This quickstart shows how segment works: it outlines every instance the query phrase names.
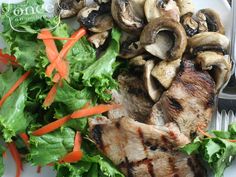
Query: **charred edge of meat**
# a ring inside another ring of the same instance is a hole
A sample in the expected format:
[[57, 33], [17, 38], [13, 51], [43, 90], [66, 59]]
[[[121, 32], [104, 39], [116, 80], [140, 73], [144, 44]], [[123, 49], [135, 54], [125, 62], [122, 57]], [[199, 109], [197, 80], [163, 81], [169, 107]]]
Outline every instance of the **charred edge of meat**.
[[[196, 165], [191, 157], [189, 157], [187, 161], [189, 167], [191, 168], [195, 175], [195, 177], [206, 176], [206, 171], [204, 167], [202, 166], [200, 162], [197, 164]], [[198, 158], [197, 160], [199, 161]]]
[[[169, 157], [168, 159], [171, 169], [171, 171], [176, 172], [178, 172], [179, 171], [175, 164], [176, 163], [174, 158], [173, 157]], [[173, 177], [181, 177], [179, 175], [175, 173], [174, 175], [173, 173]]]
[[96, 143], [99, 147], [100, 149], [104, 149], [104, 146], [102, 138], [102, 127], [99, 125], [95, 125], [95, 126], [91, 132], [92, 132], [92, 136]]
[[212, 92], [205, 107], [206, 109], [210, 107], [213, 107], [215, 102], [215, 94], [213, 93]]
[[226, 53], [228, 52], [221, 47], [222, 46], [218, 46], [214, 45], [212, 46], [206, 45], [208, 46], [203, 46], [197, 47], [193, 49], [192, 53], [195, 57], [199, 52], [209, 51], [213, 51], [222, 53], [224, 55], [228, 54]]
[[172, 98], [168, 98], [170, 103], [170, 106], [174, 108], [172, 109], [176, 109], [175, 110], [180, 112], [183, 111], [183, 107], [181, 105], [176, 99]]
[[149, 174], [151, 177], [155, 177], [152, 161], [154, 160], [146, 158], [135, 162], [129, 162], [128, 158], [126, 156], [125, 161], [126, 162], [121, 162], [118, 166], [119, 168], [123, 168], [127, 169], [127, 173], [128, 175], [126, 176], [131, 177], [133, 177], [133, 167], [138, 166], [142, 165], [140, 164], [145, 164], [147, 166]]

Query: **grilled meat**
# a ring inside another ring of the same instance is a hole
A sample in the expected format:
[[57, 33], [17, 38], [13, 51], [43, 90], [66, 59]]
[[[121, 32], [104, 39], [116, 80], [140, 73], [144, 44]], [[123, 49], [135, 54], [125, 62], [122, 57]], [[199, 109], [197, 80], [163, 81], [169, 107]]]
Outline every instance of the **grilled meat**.
[[130, 118], [125, 117], [118, 119], [110, 120], [104, 117], [95, 119], [91, 119], [89, 123], [90, 127], [91, 136], [95, 141], [99, 149], [109, 158], [129, 177], [196, 177], [194, 176], [205, 177], [205, 171], [200, 167], [195, 158], [183, 154], [177, 151], [177, 148], [190, 142], [186, 136], [180, 132], [178, 127], [174, 124], [170, 123], [165, 126], [161, 126], [149, 125], [138, 122]]
[[180, 129], [181, 133], [183, 133], [188, 137], [195, 134], [199, 125], [202, 128], [207, 128], [209, 122], [212, 118], [215, 92], [214, 90], [215, 86], [214, 81], [211, 77], [208, 72], [203, 71], [199, 71], [195, 68], [193, 63], [189, 60], [185, 60], [183, 63], [183, 68], [177, 76], [171, 87], [163, 94], [159, 104], [164, 115], [165, 122], [175, 122]]
[[122, 108], [110, 111], [109, 110], [108, 116], [110, 119], [114, 119], [126, 116], [130, 117], [140, 122], [146, 122], [146, 119], [150, 113], [153, 103], [154, 102], [150, 99], [148, 94], [144, 86], [143, 81], [143, 80], [133, 74], [128, 73], [124, 73], [118, 76], [119, 89], [118, 91], [114, 90], [112, 92], [113, 102], [123, 105]]

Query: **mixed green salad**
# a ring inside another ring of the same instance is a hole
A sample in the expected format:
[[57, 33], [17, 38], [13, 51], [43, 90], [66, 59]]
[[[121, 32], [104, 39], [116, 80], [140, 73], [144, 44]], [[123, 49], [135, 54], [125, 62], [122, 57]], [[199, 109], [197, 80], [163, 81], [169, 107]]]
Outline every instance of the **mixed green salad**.
[[[57, 26], [55, 29], [50, 30], [53, 36], [68, 39], [66, 40], [54, 40], [59, 53], [67, 42], [75, 39], [69, 39], [74, 32], [66, 23], [61, 22], [57, 25], [59, 17], [48, 18], [45, 12], [27, 18], [23, 16], [21, 21], [17, 22], [15, 28], [24, 30], [26, 32], [17, 32], [12, 29], [7, 13], [11, 9], [16, 9], [17, 7], [34, 6], [42, 5], [44, 0], [27, 0], [17, 4], [2, 4], [2, 10], [1, 21], [4, 28], [1, 34], [5, 42], [6, 46], [2, 51], [0, 58], [2, 63], [5, 61], [5, 68], [0, 77], [0, 99], [20, 80], [22, 81], [15, 90], [2, 103], [0, 107], [0, 138], [3, 143], [0, 146], [0, 153], [4, 155], [7, 146], [14, 152], [14, 146], [16, 147], [20, 155], [21, 160], [41, 167], [49, 165], [53, 166], [57, 172], [57, 177], [70, 177], [87, 176], [85, 177], [108, 176], [120, 177], [125, 176], [115, 168], [110, 161], [100, 154], [93, 143], [88, 136], [88, 118], [74, 119], [69, 121], [54, 131], [40, 136], [33, 136], [32, 132], [43, 126], [55, 121], [82, 108], [88, 102], [92, 105], [108, 102], [111, 98], [109, 90], [117, 88], [117, 84], [113, 77], [114, 72], [118, 65], [116, 58], [119, 52], [119, 43], [120, 33], [118, 29], [113, 28], [108, 46], [98, 57], [96, 51], [88, 41], [85, 36], [75, 42], [66, 55], [69, 70], [67, 78], [61, 78], [52, 104], [47, 107], [43, 105], [44, 101], [51, 89], [55, 84], [54, 76], [57, 72], [55, 68], [50, 78], [46, 76], [45, 69], [51, 62], [47, 59], [49, 54], [43, 40], [37, 39], [38, 35], [42, 29], [50, 29]], [[77, 162], [70, 163], [59, 161], [73, 150], [76, 132], [80, 132], [82, 139], [81, 149], [83, 153], [82, 159]], [[0, 157], [0, 177], [4, 172], [3, 159], [2, 155]], [[8, 53], [8, 64], [4, 59], [6, 58]], [[17, 161], [17, 155], [13, 158]], [[22, 80], [22, 77], [28, 75]]]
[[[46, 11], [41, 9], [40, 13], [29, 15], [21, 15], [20, 19], [14, 17], [12, 9], [17, 9], [27, 7], [40, 7], [44, 4], [43, 0], [26, 0], [17, 4], [2, 4], [1, 22], [4, 28], [0, 35], [4, 40], [6, 47], [0, 51], [0, 167], [0, 177], [4, 172], [3, 161], [7, 147], [11, 153], [17, 165], [16, 177], [20, 177], [22, 169], [22, 161], [39, 167], [53, 166], [57, 173], [57, 177], [125, 177], [106, 157], [100, 153], [93, 142], [89, 137], [88, 122], [88, 117], [95, 117], [108, 110], [119, 106], [109, 104], [111, 97], [110, 90], [119, 88], [115, 76], [120, 64], [116, 59], [120, 51], [120, 42], [121, 32], [117, 27], [113, 27], [106, 46], [99, 53], [86, 38], [86, 30], [82, 28], [75, 30], [65, 23], [60, 21], [58, 16], [49, 18]], [[203, 132], [206, 137], [198, 137], [191, 143], [180, 149], [187, 154], [198, 154], [213, 170], [216, 177], [222, 177], [224, 171], [231, 163], [233, 158], [236, 154], [236, 143], [230, 139], [236, 139], [236, 124], [231, 124], [228, 132], [218, 131], [212, 131], [210, 135]]]

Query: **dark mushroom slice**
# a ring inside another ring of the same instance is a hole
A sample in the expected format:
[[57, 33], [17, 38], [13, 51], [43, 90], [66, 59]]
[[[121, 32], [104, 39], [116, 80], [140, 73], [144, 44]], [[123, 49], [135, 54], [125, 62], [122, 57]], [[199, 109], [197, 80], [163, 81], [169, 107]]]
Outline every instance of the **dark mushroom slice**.
[[170, 18], [164, 17], [160, 17], [153, 20], [146, 26], [145, 27], [141, 34], [140, 41], [141, 45], [150, 53], [155, 56], [163, 60], [175, 60], [181, 58], [186, 48], [187, 44], [187, 38], [186, 33], [182, 25], [178, 22]]
[[99, 4], [108, 3], [109, 3], [112, 1], [110, 0], [93, 0]]
[[[197, 14], [198, 15], [196, 15], [200, 22], [201, 23], [205, 25], [205, 28], [207, 28], [207, 31], [214, 32], [219, 32], [217, 33], [225, 34], [225, 32], [224, 27], [218, 14], [214, 10], [210, 9], [204, 9], [200, 10]], [[199, 30], [202, 31], [202, 29]], [[203, 28], [204, 30], [204, 27]]]
[[154, 19], [162, 16], [169, 17], [174, 19], [177, 21], [181, 20], [180, 19], [180, 13], [179, 8], [174, 0], [164, 1], [166, 0], [146, 0], [145, 2], [144, 9], [145, 15], [148, 21], [149, 22]]
[[230, 58], [228, 55], [224, 55], [214, 52], [210, 51], [206, 51], [206, 52], [199, 53], [196, 58], [197, 63], [201, 66], [203, 70], [213, 70], [213, 77], [216, 83], [216, 91], [219, 92], [222, 87], [228, 80], [230, 76], [232, 65]]
[[199, 24], [198, 23], [193, 17], [193, 13], [188, 13], [182, 16], [180, 21], [183, 26], [185, 30], [187, 35], [190, 37], [191, 37], [196, 34], [198, 33]]
[[109, 32], [107, 31], [99, 33], [93, 35], [88, 38], [88, 40], [96, 47], [94, 48], [98, 48], [100, 47], [104, 44], [109, 35]]
[[216, 32], [205, 32], [194, 35], [193, 37], [192, 37], [188, 39], [188, 44], [190, 48], [190, 52], [194, 55], [197, 55], [197, 53], [205, 51], [215, 51], [220, 52], [224, 54], [227, 54], [230, 43], [229, 39], [226, 36]]
[[109, 30], [113, 27], [113, 20], [110, 14], [110, 6], [107, 4], [102, 4], [100, 5], [96, 3], [92, 3], [81, 10], [78, 15], [78, 21], [85, 27], [90, 30], [90, 31], [99, 33], [102, 32]]
[[195, 5], [194, 7], [193, 0], [176, 0], [178, 6], [180, 10], [180, 15], [182, 16], [188, 13], [194, 13]]
[[166, 61], [162, 61], [156, 65], [153, 69], [151, 73], [153, 77], [157, 79], [162, 85], [163, 86], [167, 89], [171, 86], [172, 82], [176, 76], [179, 68], [180, 67], [181, 59], [177, 59], [179, 60], [169, 61], [171, 62]]
[[131, 33], [140, 33], [140, 32], [143, 28], [145, 24], [144, 14], [143, 10], [143, 6], [144, 0], [131, 0], [133, 1], [125, 0], [112, 0], [111, 10], [113, 18], [120, 28], [125, 31]]
[[153, 77], [151, 74], [151, 72], [155, 65], [155, 61], [153, 60], [149, 60], [145, 63], [144, 70], [144, 83], [150, 97], [154, 102], [156, 102], [160, 99], [162, 92], [161, 85], [158, 89], [157, 83], [158, 83]]
[[77, 15], [80, 10], [85, 6], [85, 0], [60, 0], [58, 3], [58, 12], [61, 18], [63, 19], [72, 17]]
[[137, 56], [140, 55], [145, 52], [144, 48], [140, 45], [140, 42], [137, 36], [133, 36], [127, 33], [123, 32], [122, 35], [120, 42], [121, 43], [120, 52], [119, 56], [122, 58], [127, 59], [129, 59]]

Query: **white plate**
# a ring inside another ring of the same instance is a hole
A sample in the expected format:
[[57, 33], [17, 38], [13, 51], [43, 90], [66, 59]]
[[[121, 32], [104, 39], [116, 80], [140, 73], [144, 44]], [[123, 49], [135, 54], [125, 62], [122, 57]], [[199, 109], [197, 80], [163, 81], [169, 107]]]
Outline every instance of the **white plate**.
[[[217, 11], [221, 16], [221, 17], [226, 29], [226, 33], [229, 38], [230, 36], [230, 18], [231, 20], [230, 11], [230, 7], [227, 1], [228, 0], [193, 0], [195, 4], [196, 8], [196, 10], [204, 8], [211, 8]], [[24, 165], [24, 171], [22, 175], [22, 177], [54, 177], [56, 176], [55, 172], [51, 169], [47, 167], [43, 168], [41, 174], [37, 174], [36, 172], [36, 168], [29, 165]], [[15, 175], [15, 164], [13, 160], [12, 159], [10, 154], [8, 154], [8, 155], [4, 162], [5, 164], [5, 173], [3, 177], [14, 177]], [[236, 173], [236, 162], [235, 160], [231, 167], [227, 169], [225, 173], [225, 177], [234, 177]], [[3, 2], [18, 2], [22, 0], [0, 0], [0, 4]], [[0, 40], [0, 47], [4, 45], [3, 44]]]

